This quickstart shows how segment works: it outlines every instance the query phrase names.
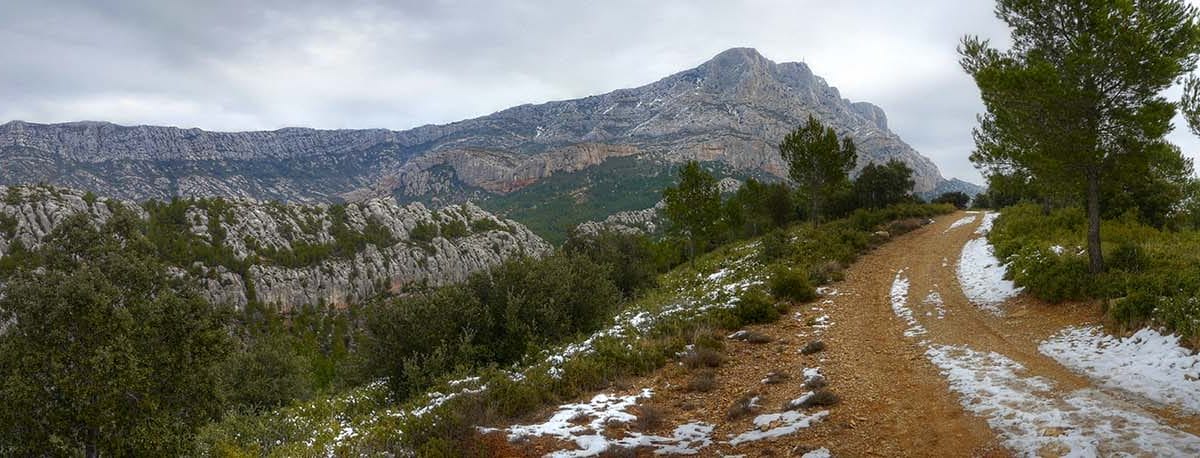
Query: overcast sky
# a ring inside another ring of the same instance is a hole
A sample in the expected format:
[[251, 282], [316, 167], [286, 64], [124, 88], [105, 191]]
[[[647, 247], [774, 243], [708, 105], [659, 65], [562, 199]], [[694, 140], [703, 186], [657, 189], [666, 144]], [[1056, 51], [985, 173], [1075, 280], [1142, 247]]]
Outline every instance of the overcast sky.
[[[0, 122], [16, 119], [38, 122], [91, 120], [229, 130], [273, 129], [286, 126], [403, 129], [485, 115], [518, 104], [580, 97], [643, 84], [697, 65], [728, 47], [751, 46], [776, 62], [803, 61], [849, 99], [869, 101], [886, 109], [892, 129], [938, 164], [945, 176], [982, 182], [967, 158], [973, 144], [969, 133], [981, 108], [976, 87], [958, 66], [955, 48], [961, 36], [970, 33], [1007, 42], [1007, 30], [994, 17], [992, 0], [712, 1], [666, 0], [542, 1], [286, 1], [216, 0], [193, 2], [158, 0], [107, 1], [0, 0]], [[1182, 125], [1172, 136], [1191, 157], [1200, 151], [1200, 145]]]

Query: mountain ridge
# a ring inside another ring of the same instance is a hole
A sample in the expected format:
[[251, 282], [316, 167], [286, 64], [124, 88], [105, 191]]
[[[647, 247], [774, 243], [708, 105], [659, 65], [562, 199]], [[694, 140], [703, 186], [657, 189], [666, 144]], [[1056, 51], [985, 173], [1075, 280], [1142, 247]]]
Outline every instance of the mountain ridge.
[[782, 178], [786, 171], [776, 149], [779, 138], [812, 114], [858, 142], [860, 151], [859, 168], [872, 161], [901, 160], [913, 168], [918, 192], [929, 193], [945, 180], [934, 164], [889, 130], [885, 111], [869, 102], [852, 102], [801, 62], [773, 63], [751, 48], [732, 48], [693, 68], [675, 73], [648, 84], [581, 98], [520, 105], [475, 118], [437, 125], [429, 124], [406, 130], [287, 127], [268, 131], [222, 132], [159, 126], [124, 126], [102, 121], [44, 124], [13, 121], [0, 125], [0, 167], [12, 172], [0, 178], [0, 184], [52, 183], [131, 200], [219, 196], [306, 202], [354, 201], [392, 195], [404, 201], [420, 201], [438, 205], [513, 193], [556, 173], [579, 171], [618, 156], [653, 157], [672, 164], [691, 159], [723, 162], [739, 170], [757, 171]]

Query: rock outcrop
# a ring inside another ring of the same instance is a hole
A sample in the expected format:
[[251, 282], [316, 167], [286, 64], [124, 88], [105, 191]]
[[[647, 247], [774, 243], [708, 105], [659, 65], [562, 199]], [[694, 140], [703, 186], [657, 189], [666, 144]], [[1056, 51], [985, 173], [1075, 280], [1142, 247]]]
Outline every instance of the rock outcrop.
[[[337, 305], [358, 302], [385, 290], [400, 291], [413, 286], [435, 286], [462, 281], [471, 273], [490, 268], [514, 256], [548, 254], [551, 246], [517, 222], [500, 219], [469, 202], [432, 210], [420, 203], [400, 205], [392, 198], [378, 198], [342, 206], [283, 204], [243, 200], [224, 201], [202, 200], [186, 202], [185, 217], [193, 242], [222, 247], [230, 253], [230, 265], [179, 264], [172, 269], [176, 274], [192, 276], [210, 300], [242, 307], [253, 299], [285, 309], [305, 305]], [[16, 242], [35, 249], [67, 216], [82, 213], [101, 224], [112, 215], [112, 202], [105, 198], [95, 198], [80, 191], [43, 186], [0, 188], [0, 258], [8, 254]], [[332, 254], [321, 251], [339, 245], [359, 247], [352, 253]], [[155, 217], [149, 211], [129, 203], [121, 203], [149, 221]], [[348, 238], [362, 242], [350, 245], [344, 242]]]
[[391, 196], [441, 204], [512, 192], [551, 175], [590, 167], [615, 156], [650, 155], [673, 162], [691, 159], [721, 161], [736, 169], [785, 176], [776, 146], [785, 133], [813, 115], [859, 143], [859, 165], [898, 159], [913, 168], [917, 193], [928, 193], [943, 181], [935, 165], [889, 131], [884, 110], [865, 102], [850, 102], [802, 63], [774, 63], [748, 47], [722, 52], [704, 64], [644, 86], [578, 99], [515, 107], [482, 117], [438, 126], [424, 126], [405, 131], [284, 129], [267, 132], [221, 132], [149, 126], [126, 127], [96, 121], [46, 125], [15, 121], [0, 126], [0, 184], [51, 183], [136, 201], [177, 196], [214, 196], [308, 202], [329, 202]]

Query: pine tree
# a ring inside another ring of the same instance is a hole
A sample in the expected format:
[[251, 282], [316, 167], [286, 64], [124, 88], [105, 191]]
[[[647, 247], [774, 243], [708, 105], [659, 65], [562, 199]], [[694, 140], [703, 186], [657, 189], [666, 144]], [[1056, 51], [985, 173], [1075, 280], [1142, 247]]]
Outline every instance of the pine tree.
[[970, 159], [989, 174], [1028, 175], [1034, 183], [1072, 191], [1087, 203], [1089, 268], [1094, 274], [1104, 270], [1100, 244], [1101, 199], [1104, 183], [1164, 144], [1176, 106], [1159, 95], [1196, 66], [1200, 37], [1196, 9], [1179, 0], [1145, 0], [1116, 2], [1105, 0], [998, 0], [996, 15], [1011, 28], [1013, 48], [1005, 52], [992, 48], [987, 40], [971, 36], [964, 38], [959, 49], [963, 69], [975, 79], [987, 110], [975, 131], [976, 149]]
[[810, 218], [815, 222], [821, 221], [825, 207], [839, 189], [843, 189], [849, 182], [849, 173], [854, 166], [857, 157], [855, 144], [848, 136], [839, 142], [837, 134], [832, 127], [826, 127], [810, 115], [806, 123], [785, 136], [779, 147], [781, 155], [788, 165], [790, 178], [797, 183], [801, 193], [809, 200]]
[[703, 247], [715, 238], [719, 230], [721, 215], [721, 201], [717, 180], [709, 173], [701, 168], [697, 162], [689, 161], [679, 170], [679, 181], [677, 185], [664, 190], [665, 207], [664, 212], [670, 224], [668, 229], [670, 234], [686, 239], [689, 259], [694, 259], [697, 245]]

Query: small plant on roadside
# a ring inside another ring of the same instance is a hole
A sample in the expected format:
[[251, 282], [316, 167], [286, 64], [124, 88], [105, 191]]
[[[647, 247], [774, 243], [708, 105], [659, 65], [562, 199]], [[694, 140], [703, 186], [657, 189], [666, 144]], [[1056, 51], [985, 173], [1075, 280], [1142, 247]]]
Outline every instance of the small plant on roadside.
[[768, 287], [771, 293], [775, 298], [796, 303], [812, 301], [817, 297], [815, 289], [812, 285], [807, 274], [797, 269], [782, 266], [778, 266], [772, 271], [768, 281]]

